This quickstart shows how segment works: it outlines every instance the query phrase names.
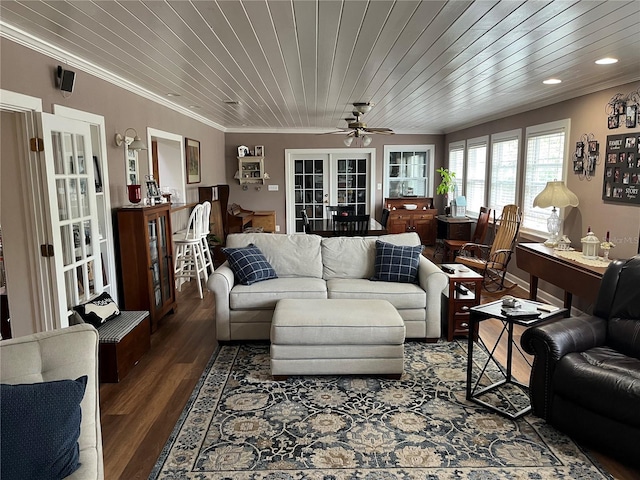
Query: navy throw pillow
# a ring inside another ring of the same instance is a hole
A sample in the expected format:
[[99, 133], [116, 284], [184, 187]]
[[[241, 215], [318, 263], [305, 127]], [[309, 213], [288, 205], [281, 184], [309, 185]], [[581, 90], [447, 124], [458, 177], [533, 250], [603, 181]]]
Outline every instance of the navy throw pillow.
[[246, 247], [236, 248], [222, 248], [223, 252], [226, 254], [230, 267], [239, 283], [244, 285], [248, 285], [269, 279], [277, 278], [276, 272], [267, 260], [263, 253], [253, 243]]
[[103, 293], [86, 303], [73, 307], [74, 311], [78, 313], [84, 322], [92, 325], [97, 328], [109, 320], [119, 315], [120, 311], [118, 306], [107, 292], [103, 292]]
[[80, 434], [81, 414], [80, 404], [84, 396], [88, 376], [83, 376], [75, 380], [64, 380], [40, 383], [11, 385], [0, 384], [0, 396], [2, 400], [2, 407], [0, 411], [0, 470], [2, 478], [28, 480], [49, 480], [66, 478], [79, 468], [79, 450], [78, 439]]
[[416, 246], [398, 246], [378, 240], [376, 242], [376, 252], [374, 268], [375, 272], [373, 280], [404, 283], [415, 283], [417, 279], [419, 259], [424, 247], [420, 245]]

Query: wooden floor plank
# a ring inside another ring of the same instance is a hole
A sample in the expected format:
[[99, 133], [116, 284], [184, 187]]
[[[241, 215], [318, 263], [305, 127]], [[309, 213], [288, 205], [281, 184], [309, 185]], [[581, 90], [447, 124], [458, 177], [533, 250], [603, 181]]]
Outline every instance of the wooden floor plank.
[[[201, 300], [194, 285], [184, 285], [182, 292], [178, 293], [178, 311], [163, 318], [151, 338], [151, 349], [119, 384], [102, 384], [100, 388], [100, 398], [105, 470], [105, 480], [121, 479], [126, 480], [146, 479], [150, 473], [206, 365], [216, 348], [213, 295], [207, 292]], [[629, 480], [640, 478], [640, 471], [628, 468], [608, 457], [594, 452], [595, 456], [616, 479]], [[485, 342], [490, 342], [497, 336], [499, 327], [498, 323], [482, 322], [481, 336]], [[524, 360], [515, 358], [514, 363], [514, 372], [519, 379], [527, 382], [529, 370]], [[525, 297], [527, 292], [517, 287], [508, 293], [514, 296]], [[485, 294], [482, 301], [490, 301], [502, 295]]]

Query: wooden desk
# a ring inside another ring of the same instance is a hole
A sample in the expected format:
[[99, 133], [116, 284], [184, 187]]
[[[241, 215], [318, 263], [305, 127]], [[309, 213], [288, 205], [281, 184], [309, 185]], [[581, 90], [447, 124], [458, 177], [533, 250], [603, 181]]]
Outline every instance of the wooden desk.
[[[332, 219], [324, 219], [322, 220], [310, 220], [309, 224], [310, 224], [311, 233], [324, 237], [333, 237], [333, 223]], [[374, 219], [370, 217], [369, 229], [366, 236], [375, 236], [387, 234], [387, 230], [378, 222]]]
[[596, 300], [602, 277], [607, 267], [593, 267], [568, 259], [557, 256], [553, 249], [540, 243], [523, 243], [516, 246], [516, 258], [517, 266], [530, 274], [530, 290], [529, 299], [536, 300], [537, 295], [538, 279], [542, 279], [564, 290], [564, 306], [567, 310], [566, 316], [570, 315], [572, 296], [574, 294], [592, 303]]

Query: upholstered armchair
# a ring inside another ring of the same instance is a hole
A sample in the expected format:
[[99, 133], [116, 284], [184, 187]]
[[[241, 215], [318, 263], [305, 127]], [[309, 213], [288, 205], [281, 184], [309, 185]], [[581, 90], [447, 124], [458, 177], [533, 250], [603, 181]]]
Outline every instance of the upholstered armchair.
[[605, 272], [592, 315], [565, 318], [528, 329], [522, 336], [521, 343], [524, 350], [535, 356], [530, 381], [530, 395], [534, 414], [578, 440], [610, 454], [629, 464], [640, 465], [639, 447], [640, 443], [640, 255], [626, 261], [614, 261]]

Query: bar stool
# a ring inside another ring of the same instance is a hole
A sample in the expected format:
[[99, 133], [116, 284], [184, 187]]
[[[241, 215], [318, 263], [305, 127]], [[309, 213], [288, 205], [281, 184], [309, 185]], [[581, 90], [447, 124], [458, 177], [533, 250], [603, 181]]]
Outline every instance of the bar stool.
[[189, 279], [189, 282], [193, 278], [197, 281], [200, 298], [204, 298], [200, 279], [207, 280], [207, 273], [202, 245], [202, 219], [204, 206], [200, 204], [195, 206], [189, 217], [187, 228], [184, 232], [173, 235], [173, 242], [176, 247], [175, 264], [174, 268], [177, 291], [181, 291], [181, 286], [185, 279]]
[[207, 274], [213, 273], [214, 269], [214, 265], [213, 263], [209, 245], [208, 237], [210, 233], [210, 222], [211, 204], [208, 200], [202, 203], [203, 207], [202, 222], [201, 242], [205, 265], [205, 267]]

